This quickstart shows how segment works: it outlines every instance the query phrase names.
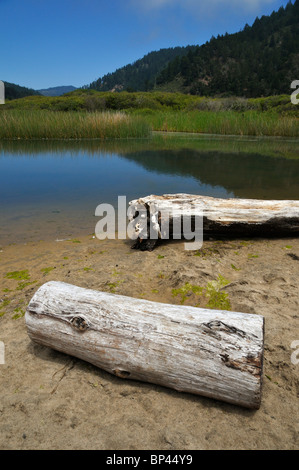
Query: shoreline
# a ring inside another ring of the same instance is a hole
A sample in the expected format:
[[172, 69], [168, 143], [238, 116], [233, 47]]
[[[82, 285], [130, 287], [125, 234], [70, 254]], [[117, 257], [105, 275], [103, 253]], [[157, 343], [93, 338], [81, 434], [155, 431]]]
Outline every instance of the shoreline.
[[152, 130], [149, 136], [134, 137], [127, 136], [129, 137], [111, 138], [104, 139], [97, 137], [63, 138], [56, 137], [50, 138], [43, 137], [35, 138], [16, 137], [12, 138], [0, 138], [0, 141], [23, 141], [27, 142], [34, 141], [42, 141], [75, 142], [94, 141], [100, 143], [110, 141], [115, 142], [113, 141], [142, 140], [146, 140], [151, 139], [152, 136], [184, 136], [188, 137], [191, 136], [198, 137], [196, 136], [211, 138], [219, 137], [228, 139], [231, 138], [243, 140], [249, 138], [253, 141], [272, 139], [294, 142], [299, 141], [299, 136], [267, 135], [241, 134], [233, 134], [211, 133], [188, 131], [178, 131]]
[[[2, 399], [0, 406], [0, 449], [162, 449], [296, 449], [299, 445], [296, 437], [298, 392], [298, 366], [291, 362], [292, 342], [297, 340], [299, 238], [268, 239], [206, 240], [198, 253], [184, 251], [184, 241], [164, 242], [152, 252], [142, 252], [131, 249], [131, 241], [117, 240], [100, 240], [87, 235], [68, 241], [44, 241], [2, 246], [0, 272], [1, 283], [0, 340], [5, 344], [5, 364], [0, 365], [0, 387]], [[223, 289], [232, 311], [264, 315], [265, 319], [264, 373], [261, 408], [256, 412], [203, 397], [182, 393], [151, 384], [119, 379], [89, 364], [53, 350], [32, 343], [28, 338], [23, 312], [39, 286], [50, 280], [57, 280], [87, 288], [171, 304], [205, 306], [208, 300], [204, 295], [200, 297], [187, 286], [206, 286], [217, 279], [220, 274], [229, 282]]]

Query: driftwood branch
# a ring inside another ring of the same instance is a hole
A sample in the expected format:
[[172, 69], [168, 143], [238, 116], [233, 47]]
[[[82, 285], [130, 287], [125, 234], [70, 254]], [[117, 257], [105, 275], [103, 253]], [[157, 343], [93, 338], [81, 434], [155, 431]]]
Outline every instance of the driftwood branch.
[[130, 379], [154, 383], [181, 391], [209, 397], [249, 408], [259, 408], [261, 397], [264, 338], [264, 318], [259, 315], [203, 309], [193, 307], [164, 304], [86, 289], [60, 282], [53, 281], [45, 284], [38, 289], [28, 306], [25, 317], [29, 337], [38, 343], [84, 360], [121, 378]]
[[[196, 217], [202, 217], [202, 225], [203, 237], [211, 235], [222, 236], [244, 236], [248, 237], [255, 236], [271, 237], [276, 236], [293, 236], [299, 234], [299, 201], [285, 200], [225, 199], [185, 194], [166, 194], [161, 196], [151, 195], [134, 200], [129, 203], [129, 219], [131, 223], [137, 218], [142, 208], [145, 208], [146, 217], [141, 218], [135, 225], [134, 243], [132, 248], [139, 248], [143, 250], [152, 250], [159, 239], [183, 238], [183, 231], [177, 233], [173, 227], [182, 227], [180, 220], [185, 216], [191, 218], [191, 227], [194, 232]], [[169, 219], [169, 231], [164, 234], [161, 222], [166, 213]]]

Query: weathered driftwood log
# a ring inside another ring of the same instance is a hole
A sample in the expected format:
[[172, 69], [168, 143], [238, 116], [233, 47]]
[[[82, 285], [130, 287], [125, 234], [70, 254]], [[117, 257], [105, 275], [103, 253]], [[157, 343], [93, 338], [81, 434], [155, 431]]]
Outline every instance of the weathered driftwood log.
[[164, 304], [86, 289], [60, 282], [53, 281], [45, 284], [39, 288], [28, 305], [25, 318], [30, 338], [36, 342], [84, 360], [117, 376], [162, 385], [179, 391], [202, 395], [249, 408], [259, 409], [261, 398], [264, 333], [264, 318], [260, 315], [202, 309], [191, 307]]
[[[277, 236], [299, 235], [299, 201], [287, 200], [226, 199], [222, 199], [197, 195], [183, 194], [166, 194], [161, 196], [152, 195], [140, 198], [129, 202], [128, 216], [131, 223], [136, 219], [140, 219], [134, 228], [136, 240], [132, 247], [144, 250], [152, 250], [159, 239], [183, 238], [183, 225], [179, 221], [185, 216], [189, 216], [191, 220], [191, 228], [193, 232], [196, 228], [195, 223], [195, 216], [202, 217], [203, 238], [208, 235], [227, 236], [262, 236], [266, 237]], [[166, 213], [169, 218], [169, 232], [163, 232], [161, 222]], [[174, 227], [179, 227], [176, 231], [181, 227], [181, 233], [175, 233]], [[142, 208], [145, 208], [145, 213], [139, 217], [142, 212]]]

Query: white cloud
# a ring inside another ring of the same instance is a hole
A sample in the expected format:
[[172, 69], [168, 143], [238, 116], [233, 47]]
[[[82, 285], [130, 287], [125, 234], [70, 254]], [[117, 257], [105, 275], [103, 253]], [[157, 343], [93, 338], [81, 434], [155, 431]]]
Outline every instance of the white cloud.
[[[155, 33], [156, 43], [158, 43], [158, 39], [164, 40], [163, 44], [191, 44], [195, 43], [201, 44], [210, 39], [211, 35], [223, 34], [226, 32], [234, 32], [243, 28], [246, 22], [250, 24], [254, 21], [255, 17], [259, 17], [263, 14], [269, 14], [273, 10], [277, 9], [277, 2], [280, 0], [129, 0], [127, 5], [143, 23], [144, 27], [144, 37], [148, 38]], [[166, 37], [168, 42], [164, 41]]]
[[179, 7], [184, 10], [190, 10], [194, 12], [207, 10], [211, 11], [211, 9], [216, 8], [234, 9], [236, 8], [249, 11], [259, 11], [261, 7], [265, 5], [274, 4], [276, 0], [242, 0], [240, 3], [240, 0], [144, 0], [144, 2], [137, 0], [133, 0], [133, 3], [140, 8], [147, 10], [159, 10], [165, 7]]

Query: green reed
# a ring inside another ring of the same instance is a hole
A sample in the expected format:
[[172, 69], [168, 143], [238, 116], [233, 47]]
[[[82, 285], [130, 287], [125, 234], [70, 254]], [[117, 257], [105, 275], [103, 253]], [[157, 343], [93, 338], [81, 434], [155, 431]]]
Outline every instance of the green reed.
[[232, 135], [271, 136], [299, 137], [299, 122], [297, 117], [281, 115], [273, 112], [261, 112], [253, 110], [244, 112], [230, 111], [156, 111], [147, 113], [143, 112], [142, 115], [152, 127], [156, 131], [179, 132], [189, 132], [213, 134]]
[[5, 110], [0, 113], [0, 139], [103, 139], [116, 139], [146, 137], [150, 135], [151, 129], [144, 119], [138, 116], [131, 116], [122, 112], [96, 112], [92, 113], [82, 112], [54, 112], [43, 110]]

